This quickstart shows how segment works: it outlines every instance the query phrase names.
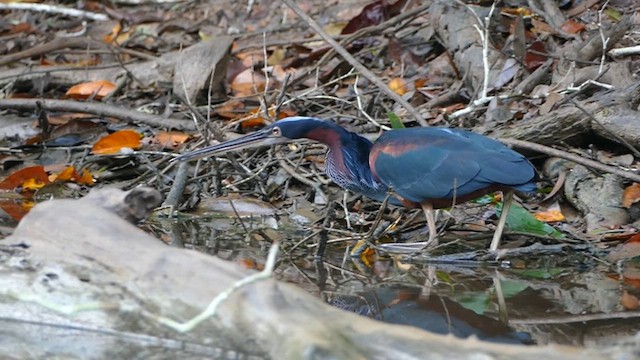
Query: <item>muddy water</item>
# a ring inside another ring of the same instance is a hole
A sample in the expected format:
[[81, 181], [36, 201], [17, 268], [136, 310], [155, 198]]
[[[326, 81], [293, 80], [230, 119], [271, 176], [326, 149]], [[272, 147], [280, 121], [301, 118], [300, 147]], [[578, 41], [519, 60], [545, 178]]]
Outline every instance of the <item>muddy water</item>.
[[320, 236], [311, 236], [305, 243], [300, 241], [312, 235], [314, 226], [299, 220], [293, 221], [268, 212], [258, 216], [250, 216], [235, 209], [233, 213], [187, 220], [148, 224], [148, 229], [173, 246], [191, 248], [243, 264], [247, 267], [261, 269], [270, 241], [277, 240], [283, 244], [277, 272], [278, 279], [296, 284], [334, 306], [386, 322], [409, 325], [442, 334], [450, 333], [460, 337], [474, 336], [485, 340], [505, 343], [544, 344], [554, 343], [587, 346], [605, 345], [640, 332], [640, 312], [633, 308], [633, 297], [640, 295], [640, 265], [631, 264], [619, 269], [602, 261], [602, 250], [587, 247], [579, 251], [569, 249], [550, 255], [530, 255], [505, 259], [500, 262], [457, 262], [453, 264], [436, 263], [405, 255], [382, 256], [372, 255], [361, 259], [349, 256], [351, 242], [339, 242], [328, 246], [322, 259], [317, 259], [315, 246]]

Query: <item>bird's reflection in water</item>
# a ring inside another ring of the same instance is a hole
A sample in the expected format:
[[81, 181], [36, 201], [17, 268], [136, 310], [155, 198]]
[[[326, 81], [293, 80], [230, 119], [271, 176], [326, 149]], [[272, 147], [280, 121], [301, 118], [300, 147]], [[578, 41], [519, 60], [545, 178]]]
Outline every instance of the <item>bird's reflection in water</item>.
[[437, 334], [450, 334], [462, 338], [473, 336], [486, 341], [514, 344], [534, 344], [529, 334], [516, 331], [507, 325], [493, 318], [478, 314], [464, 307], [451, 299], [431, 294], [427, 297], [421, 296], [420, 288], [398, 287], [381, 287], [352, 295], [338, 294], [329, 299], [329, 303], [334, 306], [364, 316], [390, 323], [414, 326]]

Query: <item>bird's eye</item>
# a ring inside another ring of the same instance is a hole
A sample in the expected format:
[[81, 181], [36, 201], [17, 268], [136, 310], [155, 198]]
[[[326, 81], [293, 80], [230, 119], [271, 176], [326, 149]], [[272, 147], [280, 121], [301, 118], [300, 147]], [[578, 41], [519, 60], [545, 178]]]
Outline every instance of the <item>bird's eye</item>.
[[274, 127], [272, 130], [272, 135], [277, 137], [281, 136], [281, 129], [278, 127]]

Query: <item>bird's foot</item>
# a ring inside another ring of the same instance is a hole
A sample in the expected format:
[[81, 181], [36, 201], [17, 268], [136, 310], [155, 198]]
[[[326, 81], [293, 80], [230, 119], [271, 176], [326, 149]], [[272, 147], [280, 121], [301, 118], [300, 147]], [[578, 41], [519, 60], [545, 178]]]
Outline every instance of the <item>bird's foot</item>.
[[412, 253], [417, 252], [423, 250], [427, 248], [428, 241], [426, 242], [402, 243], [394, 243], [380, 244], [379, 247], [382, 250], [386, 252], [401, 253]]
[[431, 233], [427, 241], [414, 242], [400, 243], [380, 244], [379, 247], [383, 250], [391, 252], [395, 252], [408, 253], [420, 251], [425, 249], [434, 247], [439, 244], [437, 236], [432, 236]]

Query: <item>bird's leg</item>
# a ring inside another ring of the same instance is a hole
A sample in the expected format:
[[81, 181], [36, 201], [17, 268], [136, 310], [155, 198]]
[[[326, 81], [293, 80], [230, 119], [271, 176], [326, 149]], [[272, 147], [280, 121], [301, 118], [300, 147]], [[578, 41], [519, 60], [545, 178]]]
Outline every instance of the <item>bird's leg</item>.
[[362, 237], [354, 247], [351, 252], [351, 256], [358, 257], [366, 250], [367, 246], [372, 244], [372, 239], [375, 234], [375, 232], [381, 221], [390, 197], [393, 196], [393, 192], [389, 191], [383, 201], [380, 207], [376, 217], [372, 225], [370, 230]]
[[507, 191], [503, 193], [503, 205], [501, 214], [489, 248], [490, 251], [496, 251], [498, 248], [500, 243], [501, 237], [505, 227], [507, 218], [511, 205], [513, 201], [513, 191]]
[[438, 245], [437, 234], [437, 230], [436, 226], [434, 213], [432, 204], [430, 202], [426, 202], [421, 204], [423, 210], [426, 216], [429, 233], [429, 238], [425, 246], [425, 247], [434, 246]]

